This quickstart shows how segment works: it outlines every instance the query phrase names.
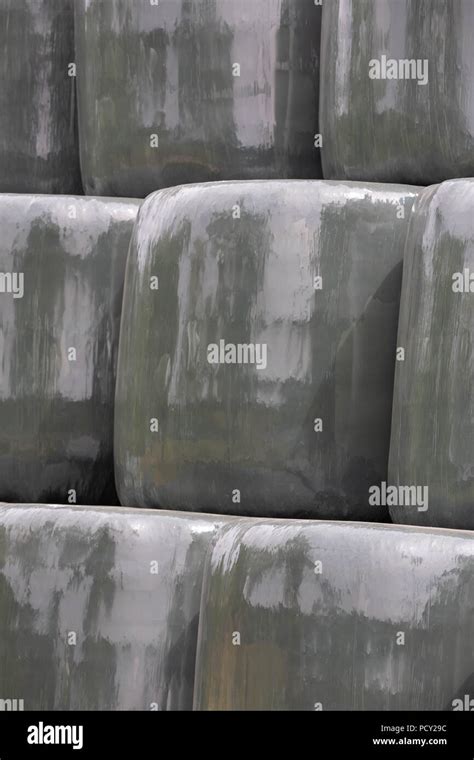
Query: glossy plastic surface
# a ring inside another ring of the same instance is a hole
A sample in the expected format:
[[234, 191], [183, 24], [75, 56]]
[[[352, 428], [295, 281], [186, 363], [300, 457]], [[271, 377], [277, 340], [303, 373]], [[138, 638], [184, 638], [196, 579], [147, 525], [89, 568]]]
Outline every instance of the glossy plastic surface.
[[474, 530], [474, 179], [446, 181], [423, 192], [416, 204], [407, 242], [398, 343], [405, 351], [405, 360], [397, 363], [394, 397], [389, 476], [392, 484], [427, 489], [427, 510], [411, 506], [391, 506], [392, 519], [398, 522]]
[[114, 483], [112, 446], [114, 389], [121, 307], [127, 253], [134, 222], [140, 202], [135, 200], [115, 200], [58, 196], [2, 195], [0, 202], [0, 499], [6, 501], [99, 504], [117, 504]]
[[[276, 181], [208, 184], [163, 190], [147, 198], [141, 209], [132, 241], [125, 287], [116, 402], [115, 443], [117, 484], [122, 504], [236, 514], [386, 519], [387, 509], [368, 505], [370, 486], [386, 479], [403, 249], [416, 188], [345, 183]], [[228, 360], [212, 353], [221, 341], [229, 347]]]
[[73, 0], [0, 0], [0, 192], [41, 193], [82, 193], [82, 185], [80, 176], [78, 134], [76, 116], [76, 80], [70, 67], [75, 61]]
[[204, 556], [221, 520], [203, 516], [107, 508], [0, 505], [0, 699], [24, 699], [24, 710], [183, 710], [192, 708], [195, 657]]
[[472, 642], [474, 634], [474, 537], [473, 533], [355, 523], [254, 522], [242, 520], [226, 529], [217, 542], [205, 572], [196, 673], [195, 708], [202, 710], [411, 710], [452, 710], [472, 692], [474, 661]]
[[76, 39], [82, 170], [86, 193], [142, 197], [160, 188], [193, 182], [230, 179], [321, 178], [320, 147], [315, 147], [318, 130], [319, 67], [321, 8], [311, 0], [165, 0], [155, 4], [125, 0], [76, 0]]
[[472, 31], [474, 27], [474, 2], [468, 0], [330, 0], [324, 3], [321, 60], [321, 130], [324, 138], [322, 155], [324, 178], [408, 183], [427, 185], [450, 178], [474, 175], [474, 47], [472, 43]]

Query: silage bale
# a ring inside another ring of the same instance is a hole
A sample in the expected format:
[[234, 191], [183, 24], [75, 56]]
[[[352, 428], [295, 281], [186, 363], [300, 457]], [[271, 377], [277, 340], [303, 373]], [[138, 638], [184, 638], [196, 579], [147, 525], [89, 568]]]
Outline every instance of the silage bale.
[[116, 503], [112, 449], [115, 378], [122, 296], [127, 253], [139, 201], [56, 196], [0, 195], [0, 347], [0, 499], [6, 501], [106, 504]]
[[391, 517], [397, 522], [468, 529], [474, 529], [474, 220], [474, 179], [459, 179], [426, 189], [420, 196], [415, 206], [407, 242], [398, 342], [404, 358], [397, 363], [393, 411], [389, 474], [390, 483], [411, 498], [396, 499], [390, 506]]
[[387, 519], [387, 509], [369, 505], [369, 487], [386, 478], [403, 251], [408, 220], [418, 188], [350, 183], [272, 181], [196, 185], [158, 191], [143, 202], [131, 244], [125, 291], [116, 401], [115, 432], [116, 476], [121, 504], [237, 514], [373, 519]]
[[195, 710], [209, 710], [392, 711], [463, 710], [473, 697], [473, 638], [474, 534], [467, 532], [355, 523], [332, 523], [301, 521], [252, 521], [243, 519], [225, 529], [215, 545], [204, 574], [195, 687]]
[[23, 710], [188, 710], [192, 708], [195, 658], [204, 556], [223, 520], [202, 516], [107, 508], [0, 505], [0, 700], [23, 700]]
[[456, 177], [472, 176], [474, 172], [474, 51], [471, 37], [474, 24], [474, 4], [469, 0], [329, 0], [323, 7], [321, 103], [320, 115], [323, 138], [322, 161], [325, 178], [389, 182], [404, 182], [425, 185]]
[[157, 189], [184, 183], [229, 179], [312, 178], [321, 176], [318, 116], [321, 7], [310, 0], [223, 0], [162, 0], [155, 4], [125, 0], [76, 0], [76, 33], [82, 170], [86, 193], [142, 197]]
[[43, 193], [82, 193], [82, 187], [80, 175], [78, 137], [76, 116], [74, 26], [74, 0], [0, 0], [0, 192]]

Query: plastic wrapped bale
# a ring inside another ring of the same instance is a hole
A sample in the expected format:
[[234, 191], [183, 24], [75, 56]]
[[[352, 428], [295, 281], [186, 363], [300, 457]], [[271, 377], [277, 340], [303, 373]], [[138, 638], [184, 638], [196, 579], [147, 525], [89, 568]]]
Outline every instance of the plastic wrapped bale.
[[195, 660], [204, 559], [209, 545], [222, 521], [204, 516], [108, 508], [1, 505], [0, 516], [0, 698], [23, 700], [23, 710], [183, 710], [192, 708]]
[[454, 180], [427, 189], [416, 202], [407, 242], [398, 343], [403, 361], [397, 362], [389, 469], [391, 492], [387, 494], [392, 518], [397, 522], [457, 528], [474, 529], [474, 349], [474, 180]]
[[320, 147], [318, 123], [321, 8], [311, 0], [191, 0], [161, 0], [157, 3], [122, 0], [76, 0], [76, 28], [81, 164], [87, 193], [143, 197], [160, 188], [192, 182], [233, 179], [321, 178]]
[[0, 420], [0, 499], [5, 501], [101, 504], [117, 503], [113, 470], [113, 406], [121, 306], [127, 254], [134, 222], [140, 202], [135, 200], [117, 200], [54, 196], [2, 195], [0, 199]]
[[474, 585], [474, 533], [358, 523], [333, 523], [294, 521], [238, 521], [222, 531], [205, 568], [198, 647], [194, 705], [197, 710], [379, 710], [459, 710], [473, 687]]
[[474, 51], [471, 38], [474, 25], [474, 3], [470, 0], [447, 2], [443, 0], [331, 0], [324, 4], [322, 40], [321, 130], [324, 137], [322, 158], [324, 177], [329, 178], [390, 182], [406, 182], [423, 185], [435, 183], [450, 178], [474, 175]]
[[386, 478], [403, 251], [409, 216], [417, 188], [306, 181], [209, 183], [164, 190], [150, 196], [141, 208], [133, 236], [126, 278], [117, 385], [115, 427], [116, 478], [121, 502], [126, 505], [256, 515], [386, 519], [388, 510], [369, 504], [369, 487]]
[[74, 21], [73, 0], [0, 0], [0, 65], [1, 77], [0, 100], [0, 192], [82, 193], [80, 174], [76, 110], [74, 64]]

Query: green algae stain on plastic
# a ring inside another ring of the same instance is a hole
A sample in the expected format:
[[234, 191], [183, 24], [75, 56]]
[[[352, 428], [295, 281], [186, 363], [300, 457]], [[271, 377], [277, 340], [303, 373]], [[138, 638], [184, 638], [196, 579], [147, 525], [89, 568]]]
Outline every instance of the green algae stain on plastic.
[[82, 193], [82, 186], [80, 174], [78, 134], [76, 118], [76, 92], [74, 30], [74, 0], [0, 0], [0, 68], [2, 79], [0, 91], [0, 192], [43, 193]]
[[76, 35], [81, 162], [84, 182], [87, 193], [142, 197], [159, 188], [187, 183], [231, 179], [319, 178], [321, 173], [318, 120], [321, 7], [310, 0], [221, 0], [211, 3], [204, 0], [162, 0], [153, 6], [148, 2], [131, 3], [127, 0], [76, 0]]
[[113, 405], [121, 307], [127, 252], [139, 201], [100, 199], [60, 196], [2, 195], [0, 199], [0, 220], [2, 231], [0, 246], [0, 335], [2, 359], [0, 374], [0, 499], [7, 501], [35, 501], [59, 503], [116, 503], [112, 454]]
[[472, 422], [474, 415], [474, 227], [472, 210], [474, 205], [474, 180], [464, 179], [445, 182], [422, 192], [415, 206], [407, 242], [402, 292], [398, 344], [405, 352], [404, 361], [397, 363], [394, 397], [389, 470], [390, 482], [397, 486], [415, 486], [427, 489], [426, 509], [421, 510], [409, 505], [392, 505], [390, 512], [396, 522], [466, 529], [474, 529], [474, 432]]
[[41, 505], [0, 505], [0, 699], [18, 695], [24, 700], [24, 710], [190, 710], [192, 705], [202, 577], [205, 555], [224, 520], [207, 516], [149, 512], [142, 510]]
[[387, 509], [369, 505], [369, 486], [386, 479], [403, 249], [416, 188], [352, 183], [273, 181], [195, 185], [159, 191], [144, 202], [136, 224], [128, 262], [121, 334], [115, 417], [115, 461], [119, 496], [123, 504], [235, 514], [387, 519]]
[[474, 172], [474, 57], [471, 40], [474, 17], [474, 6], [471, 0], [458, 0], [448, 3], [443, 0], [330, 0], [323, 5], [320, 122], [324, 140], [322, 152], [324, 178], [388, 182], [406, 182], [419, 185], [429, 185], [449, 178], [473, 176]]
[[194, 705], [195, 710], [206, 710], [393, 711], [451, 710], [468, 691], [473, 671], [472, 641], [474, 621], [471, 613], [474, 564], [474, 536], [469, 532], [354, 523], [251, 520], [241, 519], [221, 532], [206, 565], [201, 608]]

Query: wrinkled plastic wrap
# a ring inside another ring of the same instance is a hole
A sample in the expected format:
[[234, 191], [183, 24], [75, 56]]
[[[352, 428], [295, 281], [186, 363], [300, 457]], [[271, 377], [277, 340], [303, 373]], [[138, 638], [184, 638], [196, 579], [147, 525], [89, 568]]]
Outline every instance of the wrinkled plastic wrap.
[[264, 516], [275, 515], [383, 520], [389, 516], [386, 507], [369, 505], [369, 487], [386, 478], [403, 251], [410, 212], [417, 188], [339, 183], [286, 181], [197, 185], [159, 191], [144, 202], [133, 235], [125, 288], [116, 401], [115, 430], [116, 478], [121, 504]]
[[142, 197], [159, 188], [193, 182], [229, 179], [306, 178], [321, 177], [318, 115], [321, 8], [311, 0], [162, 0], [155, 4], [125, 0], [76, 0], [76, 38], [82, 170], [86, 193]]
[[0, 501], [100, 504], [117, 504], [113, 470], [113, 407], [121, 306], [127, 254], [134, 221], [140, 202], [135, 200], [115, 200], [60, 196], [1, 195], [0, 204]]
[[76, 79], [71, 66], [75, 61], [73, 0], [0, 0], [0, 192], [41, 193], [82, 193], [79, 163], [78, 134], [76, 116]]
[[460, 710], [473, 686], [473, 637], [474, 533], [364, 524], [241, 520], [220, 535], [205, 570], [198, 648], [194, 707], [199, 710], [342, 710], [387, 711]]
[[472, 44], [472, 31], [474, 27], [474, 2], [468, 0], [330, 0], [324, 3], [321, 60], [321, 131], [324, 138], [322, 155], [324, 178], [410, 183], [425, 185], [456, 177], [472, 176], [474, 172], [474, 48]]
[[[390, 481], [393, 485], [416, 487], [418, 498], [396, 502], [390, 509], [393, 519], [397, 522], [474, 530], [474, 306], [474, 180], [453, 180], [427, 189], [418, 198], [408, 236], [402, 294], [398, 343], [404, 350], [404, 361], [397, 362], [389, 469]], [[426, 497], [420, 510], [420, 498], [425, 492]]]
[[0, 698], [24, 700], [24, 710], [188, 710], [192, 708], [195, 658], [204, 557], [221, 521], [204, 516], [104, 508], [0, 505]]

